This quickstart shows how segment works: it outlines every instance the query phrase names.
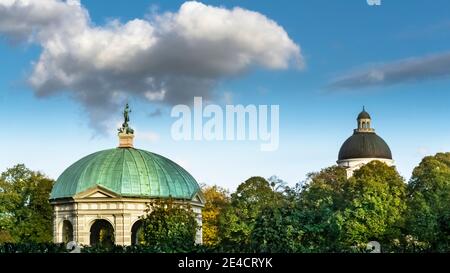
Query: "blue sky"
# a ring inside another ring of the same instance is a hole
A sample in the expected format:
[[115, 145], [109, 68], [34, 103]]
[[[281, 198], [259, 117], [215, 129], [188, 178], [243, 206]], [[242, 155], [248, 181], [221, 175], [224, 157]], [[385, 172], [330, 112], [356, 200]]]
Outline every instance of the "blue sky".
[[[450, 115], [450, 73], [448, 57], [450, 50], [450, 3], [444, 0], [426, 1], [382, 1], [381, 7], [368, 6], [365, 0], [338, 1], [202, 1], [203, 4], [222, 8], [227, 10], [238, 7], [259, 13], [276, 22], [301, 49], [301, 57], [306, 66], [302, 70], [294, 66], [280, 69], [256, 64], [232, 74], [219, 77], [209, 92], [216, 95], [215, 103], [223, 104], [222, 96], [227, 93], [233, 104], [280, 104], [280, 148], [274, 152], [260, 152], [258, 142], [183, 141], [177, 142], [171, 139], [170, 129], [174, 119], [169, 116], [171, 104], [144, 101], [141, 97], [131, 95], [127, 96], [132, 108], [131, 122], [137, 133], [136, 147], [164, 155], [186, 168], [199, 182], [219, 185], [232, 189], [249, 177], [257, 175], [265, 177], [276, 175], [292, 184], [303, 180], [307, 173], [335, 164], [340, 146], [351, 134], [356, 124], [355, 118], [364, 104], [373, 119], [372, 125], [390, 146], [399, 171], [407, 180], [423, 156], [450, 150], [450, 126], [447, 119]], [[118, 146], [115, 128], [108, 128], [108, 133], [98, 131], [87, 107], [103, 107], [83, 104], [68, 87], [55, 92], [40, 93], [27, 82], [44, 49], [42, 43], [13, 40], [11, 32], [5, 31], [5, 21], [0, 21], [0, 113], [4, 131], [0, 136], [3, 154], [0, 158], [0, 170], [23, 162], [30, 168], [41, 171], [55, 179], [69, 165], [87, 154]], [[136, 18], [148, 20], [153, 14], [176, 13], [185, 1], [124, 1], [81, 0], [81, 4], [89, 13], [92, 26], [102, 27], [117, 19], [124, 24]], [[107, 109], [114, 125], [121, 120], [120, 109]], [[366, 78], [372, 70], [383, 75], [382, 79]], [[163, 115], [153, 117], [149, 114], [160, 109]], [[134, 65], [127, 64], [124, 68], [132, 70]]]

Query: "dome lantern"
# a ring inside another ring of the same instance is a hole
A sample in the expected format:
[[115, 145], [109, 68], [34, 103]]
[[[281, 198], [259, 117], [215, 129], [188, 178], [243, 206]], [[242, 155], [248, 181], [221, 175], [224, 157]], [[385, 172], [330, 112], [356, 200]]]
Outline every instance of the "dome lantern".
[[371, 117], [368, 112], [365, 111], [365, 107], [363, 105], [363, 109], [362, 112], [358, 115], [357, 120], [357, 129], [355, 129], [355, 132], [373, 132], [376, 131], [372, 128], [371, 127]]

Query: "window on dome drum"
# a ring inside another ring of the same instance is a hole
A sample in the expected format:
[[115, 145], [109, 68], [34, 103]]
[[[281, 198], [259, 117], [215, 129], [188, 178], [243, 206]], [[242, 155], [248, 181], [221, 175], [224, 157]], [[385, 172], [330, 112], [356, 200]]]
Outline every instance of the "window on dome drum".
[[95, 220], [90, 229], [90, 245], [93, 246], [111, 247], [114, 246], [115, 241], [114, 234], [114, 229], [112, 225], [107, 221], [102, 219], [100, 220]]
[[63, 242], [66, 244], [71, 241], [73, 241], [73, 227], [71, 222], [67, 220], [65, 220], [63, 221], [62, 230]]
[[131, 241], [132, 245], [140, 245], [143, 241], [143, 229], [142, 220], [137, 220], [133, 225], [131, 231]]

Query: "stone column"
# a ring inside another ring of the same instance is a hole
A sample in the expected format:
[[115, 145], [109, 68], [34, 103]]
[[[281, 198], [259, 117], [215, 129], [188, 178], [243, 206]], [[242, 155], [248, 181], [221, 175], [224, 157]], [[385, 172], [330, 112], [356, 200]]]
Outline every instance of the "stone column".
[[120, 245], [124, 245], [124, 231], [123, 227], [124, 223], [124, 219], [123, 214], [114, 214], [114, 222], [115, 240], [115, 244]]
[[90, 243], [90, 227], [88, 221], [88, 220], [85, 215], [81, 215], [77, 214], [76, 217], [77, 235], [76, 240], [78, 244], [89, 245]]
[[122, 228], [124, 233], [123, 241], [123, 245], [131, 245], [131, 227], [132, 223], [131, 216], [130, 214], [125, 214], [123, 215], [123, 219], [124, 219]]
[[58, 217], [58, 213], [56, 211], [56, 207], [54, 204], [53, 209], [53, 242], [55, 243], [59, 243], [60, 233], [59, 235], [58, 226], [58, 222], [61, 220]]
[[193, 211], [195, 212], [196, 216], [196, 220], [199, 228], [196, 233], [196, 237], [195, 242], [198, 244], [203, 244], [202, 235], [202, 211], [200, 207], [193, 207]]

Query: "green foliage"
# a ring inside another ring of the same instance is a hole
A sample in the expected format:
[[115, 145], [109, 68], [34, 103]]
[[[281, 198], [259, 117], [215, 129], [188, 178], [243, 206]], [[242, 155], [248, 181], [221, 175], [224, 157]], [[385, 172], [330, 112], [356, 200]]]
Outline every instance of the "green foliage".
[[364, 246], [370, 241], [377, 241], [381, 243], [385, 252], [395, 248], [398, 241], [402, 239], [402, 230], [404, 226], [404, 217], [406, 209], [406, 185], [403, 179], [394, 168], [378, 161], [372, 161], [354, 172], [354, 176], [350, 178], [345, 190], [345, 209], [338, 214], [338, 222], [342, 230], [340, 238], [341, 242], [348, 247], [361, 245]]
[[189, 203], [180, 203], [176, 202], [172, 199], [166, 200], [158, 200], [150, 203], [146, 211], [146, 215], [141, 219], [143, 220], [144, 246], [148, 246], [153, 247], [161, 252], [185, 252], [190, 250], [194, 247], [196, 234], [198, 227], [196, 216]]
[[341, 251], [339, 239], [340, 233], [340, 228], [337, 222], [337, 212], [342, 211], [345, 207], [344, 197], [345, 193], [345, 187], [348, 182], [345, 169], [337, 166], [333, 166], [316, 173], [309, 174], [306, 182], [303, 187], [299, 190], [297, 206], [295, 208], [299, 215], [300, 227], [303, 230], [302, 243], [305, 252], [328, 252]]
[[52, 241], [52, 208], [48, 200], [52, 189], [53, 181], [40, 173], [29, 170], [23, 164], [19, 164], [2, 173], [0, 177], [0, 238], [0, 242], [31, 243], [43, 243]]
[[229, 206], [224, 209], [219, 221], [219, 227], [220, 241], [223, 248], [229, 250], [251, 251], [251, 234], [257, 219], [263, 208], [273, 206], [281, 200], [281, 194], [273, 191], [268, 181], [261, 177], [252, 177], [237, 187], [236, 192], [231, 195], [231, 202]]
[[414, 169], [412, 177], [408, 185], [408, 208], [407, 227], [409, 238], [408, 251], [417, 251], [446, 252], [450, 251], [450, 153], [439, 153], [434, 156], [425, 157], [418, 166]]
[[217, 253], [222, 252], [216, 248], [204, 246], [205, 245], [194, 245], [190, 247], [184, 247], [181, 249], [176, 249], [174, 248], [169, 251], [162, 251], [159, 246], [141, 245], [135, 245], [127, 246], [115, 245], [114, 247], [108, 248], [100, 246], [85, 246], [81, 248], [81, 253], [141, 253], [160, 253], [164, 252], [177, 253]]
[[252, 250], [256, 252], [267, 253], [293, 253], [302, 251], [301, 239], [303, 234], [299, 224], [299, 216], [298, 211], [292, 209], [286, 205], [287, 206], [275, 207], [265, 207], [260, 213], [252, 230], [251, 237]]
[[302, 239], [302, 243], [307, 251], [316, 252], [350, 252], [361, 247], [365, 248], [368, 242], [374, 240], [380, 242], [386, 250], [392, 249], [402, 237], [402, 229], [404, 225], [404, 215], [406, 208], [405, 198], [406, 186], [402, 178], [394, 168], [378, 161], [373, 161], [355, 171], [353, 177], [347, 179], [345, 169], [336, 166], [325, 169], [318, 173], [310, 175], [306, 185], [300, 194], [300, 204], [299, 208], [304, 235]]
[[0, 254], [13, 253], [68, 253], [64, 244], [42, 243], [28, 243], [24, 244], [10, 243], [3, 243], [5, 244], [0, 244]]

